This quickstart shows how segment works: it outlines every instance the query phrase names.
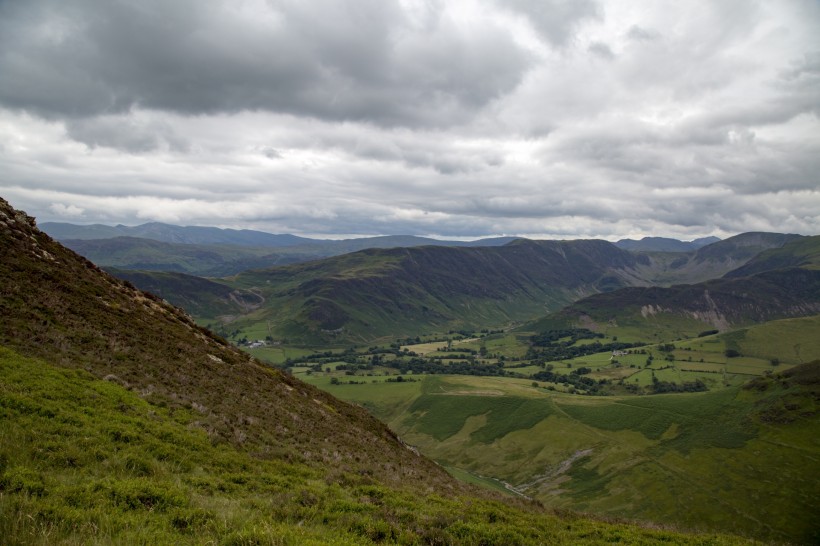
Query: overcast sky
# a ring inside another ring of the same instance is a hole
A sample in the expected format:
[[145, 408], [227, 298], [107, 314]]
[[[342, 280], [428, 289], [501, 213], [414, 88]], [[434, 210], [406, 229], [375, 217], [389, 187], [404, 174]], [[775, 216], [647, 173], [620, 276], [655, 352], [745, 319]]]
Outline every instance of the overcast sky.
[[471, 238], [499, 235], [562, 238], [669, 236], [683, 239], [756, 230], [820, 234], [820, 1], [440, 0], [0, 0], [0, 195], [39, 220], [133, 225], [150, 221], [255, 229], [312, 236], [403, 234]]

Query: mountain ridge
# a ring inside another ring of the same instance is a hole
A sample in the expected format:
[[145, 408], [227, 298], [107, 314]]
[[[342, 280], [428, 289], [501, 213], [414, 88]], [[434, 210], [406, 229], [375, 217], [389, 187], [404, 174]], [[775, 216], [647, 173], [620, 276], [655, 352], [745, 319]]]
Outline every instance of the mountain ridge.
[[230, 330], [256, 328], [253, 324], [265, 324], [265, 335], [317, 343], [369, 341], [381, 337], [403, 337], [425, 332], [489, 328], [535, 319], [582, 298], [622, 288], [661, 285], [681, 278], [695, 281], [720, 277], [760, 252], [801, 238], [796, 235], [749, 233], [705, 246], [693, 253], [637, 253], [620, 249], [614, 244], [600, 240], [550, 241], [515, 240], [500, 247], [452, 247], [430, 246], [386, 249], [369, 249], [316, 261], [248, 271], [216, 281], [238, 292], [251, 291], [265, 302], [251, 310], [242, 310], [223, 295], [218, 300], [202, 292], [203, 302], [185, 301], [182, 292], [147, 274], [130, 278], [141, 287], [153, 289], [179, 306], [203, 305], [211, 300], [209, 312], [197, 315], [207, 322], [222, 321]]
[[265, 307], [237, 320], [238, 325], [264, 321], [280, 335], [290, 338], [310, 332], [314, 339], [339, 339], [339, 332], [354, 339], [368, 340], [381, 336], [399, 337], [423, 330], [443, 331], [465, 327], [486, 327], [539, 315], [551, 309], [557, 309], [582, 295], [643, 282], [633, 273], [643, 257], [619, 249], [610, 243], [601, 240], [547, 241], [516, 240], [504, 246], [477, 248], [418, 247], [389, 249], [370, 249], [323, 260], [262, 270], [248, 271], [222, 281], [236, 289], [255, 290], [267, 300]]
[[639, 240], [631, 239], [621, 239], [614, 243], [619, 248], [636, 252], [658, 251], [667, 252], [690, 252], [721, 240], [719, 237], [712, 236], [695, 239], [691, 241], [683, 241], [672, 238], [647, 236]]

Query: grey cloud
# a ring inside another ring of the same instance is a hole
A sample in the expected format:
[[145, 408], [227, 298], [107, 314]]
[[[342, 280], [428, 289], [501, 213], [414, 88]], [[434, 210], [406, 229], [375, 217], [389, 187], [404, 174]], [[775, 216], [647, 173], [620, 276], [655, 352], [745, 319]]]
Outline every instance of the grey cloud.
[[0, 8], [0, 67], [0, 102], [8, 107], [25, 109], [48, 117], [81, 116], [126, 112], [135, 107], [198, 114], [260, 109], [337, 120], [357, 120], [389, 125], [445, 125], [462, 122], [490, 101], [514, 88], [531, 62], [508, 34], [490, 26], [471, 33], [459, 32], [446, 17], [433, 18], [437, 23], [424, 28], [412, 27], [395, 2], [269, 2], [267, 11], [247, 14], [243, 3], [182, 1], [171, 3], [147, 0], [139, 3], [55, 2], [36, 0], [24, 3], [4, 3]]
[[262, 150], [262, 154], [269, 159], [281, 159], [283, 156], [281, 152], [274, 148], [270, 147], [264, 147]]
[[544, 39], [552, 45], [561, 47], [567, 45], [572, 39], [579, 26], [585, 21], [598, 19], [602, 18], [602, 10], [596, 0], [507, 0], [498, 3], [503, 7], [514, 10], [528, 17], [533, 26]]
[[589, 45], [588, 49], [591, 53], [605, 60], [615, 60], [615, 55], [611, 48], [607, 44], [600, 42], [593, 42]]
[[659, 36], [657, 32], [647, 29], [641, 27], [637, 25], [632, 25], [627, 33], [627, 38], [631, 40], [640, 42], [651, 41], [656, 40]]
[[482, 170], [488, 167], [496, 167], [504, 164], [504, 157], [494, 146], [482, 145], [463, 147], [454, 144], [448, 133], [419, 131], [383, 134], [362, 128], [342, 132], [330, 131], [326, 134], [317, 136], [309, 145], [322, 146], [332, 150], [338, 150], [356, 159], [370, 159], [388, 163], [398, 163], [410, 169], [430, 169], [442, 174], [470, 173]]
[[137, 119], [133, 116], [99, 116], [101, 117], [70, 119], [66, 122], [66, 132], [71, 138], [92, 148], [102, 146], [116, 149], [131, 153], [147, 152], [165, 149], [181, 152], [186, 151], [189, 147], [187, 140], [176, 134], [172, 127], [166, 123], [154, 121], [144, 121]]

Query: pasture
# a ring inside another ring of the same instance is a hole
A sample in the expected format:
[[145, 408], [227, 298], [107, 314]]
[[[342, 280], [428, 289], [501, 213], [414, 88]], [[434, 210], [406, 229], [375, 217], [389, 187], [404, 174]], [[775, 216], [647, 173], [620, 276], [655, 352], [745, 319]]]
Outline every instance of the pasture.
[[[500, 384], [511, 380], [507, 378], [426, 377], [421, 395], [390, 418], [391, 424], [403, 438], [451, 469], [504, 483], [551, 506], [585, 510], [745, 532], [753, 532], [780, 540], [810, 532], [807, 507], [820, 508], [816, 490], [820, 477], [811, 459], [820, 455], [820, 441], [807, 431], [819, 429], [817, 417], [786, 427], [759, 427], [752, 416], [761, 402], [750, 402], [749, 393], [734, 387], [708, 392], [646, 396], [589, 397], [565, 394], [527, 386], [524, 379], [509, 389]], [[755, 499], [783, 465], [785, 471], [770, 503], [762, 504]], [[686, 373], [671, 369], [654, 371], [662, 380], [686, 380]], [[777, 527], [759, 522], [780, 521]], [[639, 371], [651, 379], [651, 370]]]

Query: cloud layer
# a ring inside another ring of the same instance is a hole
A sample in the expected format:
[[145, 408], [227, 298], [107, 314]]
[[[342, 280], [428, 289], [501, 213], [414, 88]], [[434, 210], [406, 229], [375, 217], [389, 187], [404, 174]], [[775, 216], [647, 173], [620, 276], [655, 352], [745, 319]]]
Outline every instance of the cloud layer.
[[153, 220], [330, 236], [404, 233], [467, 238], [505, 234], [544, 237], [722, 236], [753, 230], [820, 234], [820, 5], [813, 1], [652, 2], [643, 7], [627, 1], [374, 0], [114, 2], [33, 0], [0, 3], [0, 192], [15, 205], [44, 220], [133, 224]]

